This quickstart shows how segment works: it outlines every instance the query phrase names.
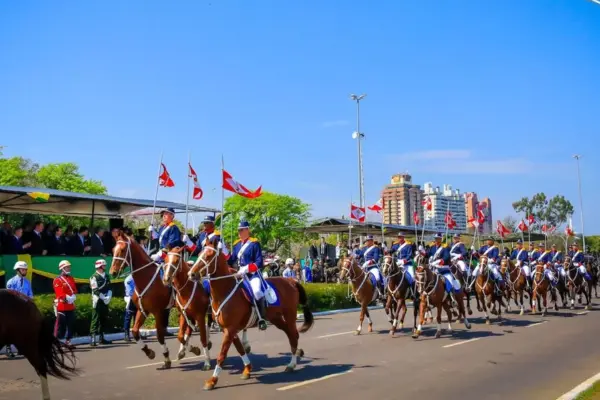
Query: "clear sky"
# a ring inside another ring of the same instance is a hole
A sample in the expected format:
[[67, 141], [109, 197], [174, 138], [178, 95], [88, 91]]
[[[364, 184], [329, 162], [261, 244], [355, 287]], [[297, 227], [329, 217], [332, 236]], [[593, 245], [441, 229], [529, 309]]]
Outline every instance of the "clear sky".
[[313, 216], [337, 216], [348, 213], [350, 198], [358, 199], [356, 142], [351, 137], [357, 114], [349, 93], [368, 93], [361, 106], [361, 130], [365, 131], [364, 164], [367, 203], [374, 203], [393, 173], [408, 171], [417, 183], [446, 184], [492, 198], [495, 220], [512, 212], [511, 201], [542, 191], [549, 195], [562, 193], [576, 205], [575, 230], [580, 232], [576, 164], [571, 155], [580, 152], [587, 233], [600, 233], [600, 185], [595, 172], [600, 168], [600, 6], [586, 0], [437, 0], [352, 1], [348, 0], [246, 0], [51, 2], [25, 1], [0, 1], [0, 145], [6, 145], [5, 155], [23, 155], [41, 163], [76, 161], [85, 175], [102, 180], [113, 195], [153, 198], [160, 149], [177, 187], [160, 191], [160, 198], [184, 202], [188, 149], [206, 195], [199, 205], [220, 206], [220, 154], [228, 171], [247, 187], [291, 194], [313, 204]]

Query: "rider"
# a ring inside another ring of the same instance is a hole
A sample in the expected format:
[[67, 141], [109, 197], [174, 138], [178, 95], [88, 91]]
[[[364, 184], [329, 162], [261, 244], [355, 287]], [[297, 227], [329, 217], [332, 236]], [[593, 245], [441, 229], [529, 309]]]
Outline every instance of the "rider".
[[538, 247], [540, 251], [540, 254], [536, 261], [536, 262], [544, 264], [545, 269], [544, 270], [545, 275], [546, 275], [552, 284], [552, 285], [556, 285], [556, 280], [555, 282], [553, 270], [549, 268], [552, 264], [552, 259], [551, 252], [545, 249], [545, 243], [539, 243]]
[[535, 263], [541, 254], [539, 250], [539, 249], [536, 248], [534, 243], [530, 242], [529, 259], [529, 263], [535, 265]]
[[556, 244], [554, 244], [550, 247], [552, 248], [551, 255], [551, 260], [556, 270], [557, 270], [561, 277], [565, 277], [566, 275], [563, 264], [564, 260], [564, 256], [561, 251], [557, 250], [557, 248]]
[[583, 275], [586, 281], [591, 281], [591, 277], [586, 268], [584, 260], [584, 254], [579, 249], [578, 243], [574, 242], [572, 246], [573, 252], [572, 261], [573, 265], [579, 269], [579, 273]]
[[[434, 237], [434, 241], [429, 250], [429, 261], [430, 265], [436, 268], [438, 273], [444, 276], [444, 277], [451, 285], [455, 292], [459, 292], [461, 288], [460, 284], [453, 276], [450, 269], [451, 261], [450, 251], [447, 245], [442, 243], [443, 238], [441, 233], [437, 233]], [[449, 287], [445, 286], [447, 292]]]
[[361, 249], [360, 254], [363, 263], [362, 268], [367, 270], [372, 273], [375, 278], [376, 278], [377, 286], [381, 296], [385, 293], [382, 277], [378, 267], [379, 259], [381, 255], [380, 250], [378, 246], [374, 244], [374, 239], [372, 235], [368, 235], [365, 242], [365, 246]]
[[[498, 265], [499, 249], [494, 243], [495, 242], [494, 238], [490, 236], [487, 240], [487, 244], [481, 247], [478, 252], [479, 256], [486, 256], [488, 259], [488, 266], [492, 273], [493, 278], [499, 283], [503, 283], [503, 279], [498, 269]], [[478, 265], [473, 272], [473, 278], [476, 278], [479, 274], [481, 265]]]
[[403, 267], [407, 273], [407, 278], [410, 285], [413, 285], [415, 281], [414, 272], [414, 268], [412, 259], [413, 257], [413, 247], [411, 241], [406, 241], [403, 233], [399, 232], [397, 236], [399, 240], [393, 244], [391, 248], [391, 254], [395, 256], [396, 261], [397, 265]]
[[466, 259], [467, 253], [465, 246], [461, 241], [461, 235], [457, 232], [453, 237], [453, 244], [450, 250], [451, 261], [456, 263], [464, 275], [467, 288], [469, 288], [469, 278], [471, 273], [470, 268], [464, 261]]
[[168, 251], [166, 249], [175, 246], [181, 241], [181, 233], [174, 221], [175, 212], [173, 208], [168, 208], [160, 212], [163, 223], [156, 233], [152, 225], [148, 228], [154, 238], [158, 238], [159, 244], [159, 251], [150, 257], [156, 262], [162, 262], [162, 260], [166, 259]]
[[183, 240], [194, 255], [198, 255], [202, 250], [204, 246], [207, 239], [210, 240], [214, 237], [217, 237], [220, 241], [220, 232], [217, 230], [215, 230], [215, 217], [210, 215], [209, 215], [204, 218], [203, 223], [204, 226], [202, 231], [200, 233], [195, 247], [187, 235], [184, 235]]
[[527, 251], [523, 247], [523, 239], [518, 239], [516, 243], [516, 249], [514, 249], [509, 259], [514, 261], [516, 266], [521, 268], [526, 277], [526, 280], [528, 288], [531, 286], [531, 274], [530, 267], [528, 263], [529, 256]]
[[230, 258], [227, 263], [231, 266], [237, 265], [239, 268], [236, 274], [238, 277], [246, 275], [249, 279], [259, 313], [259, 321], [258, 325], [260, 330], [267, 330], [267, 323], [265, 322], [267, 305], [264, 296], [262, 275], [263, 261], [262, 252], [260, 244], [256, 238], [250, 237], [250, 224], [246, 221], [242, 220], [239, 224], [238, 229], [239, 240], [234, 243]]

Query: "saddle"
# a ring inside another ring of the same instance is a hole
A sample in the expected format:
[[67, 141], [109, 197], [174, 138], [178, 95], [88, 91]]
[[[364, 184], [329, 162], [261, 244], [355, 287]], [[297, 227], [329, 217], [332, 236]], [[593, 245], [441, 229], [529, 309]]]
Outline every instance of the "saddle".
[[[269, 299], [269, 296], [265, 295], [267, 306], [280, 306], [280, 297], [279, 293], [275, 287], [275, 286], [268, 282], [268, 280], [261, 278], [263, 285], [263, 290], [265, 285], [275, 293], [275, 301], [268, 301], [274, 299]], [[254, 304], [254, 295], [248, 279], [243, 279], [241, 286], [242, 292], [247, 301], [251, 304]]]

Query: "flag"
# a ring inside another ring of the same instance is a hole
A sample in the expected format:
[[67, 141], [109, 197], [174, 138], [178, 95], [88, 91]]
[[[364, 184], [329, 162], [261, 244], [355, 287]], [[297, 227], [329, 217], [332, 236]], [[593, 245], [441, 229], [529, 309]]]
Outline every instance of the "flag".
[[159, 176], [159, 185], [165, 187], [174, 187], [175, 185], [168, 172], [164, 163], [160, 163], [163, 171]]
[[483, 202], [481, 202], [477, 204], [477, 208], [478, 210], [482, 210], [486, 208], [487, 208], [487, 203]]
[[38, 192], [30, 192], [26, 194], [37, 202], [41, 203], [42, 202], [48, 202], [50, 196], [48, 193]]
[[222, 187], [227, 190], [240, 195], [247, 198], [251, 199], [259, 197], [262, 193], [262, 185], [254, 191], [249, 190], [234, 179], [227, 171], [223, 170], [223, 180]]
[[497, 231], [503, 239], [506, 235], [506, 234], [510, 233], [510, 230], [506, 228], [500, 220], [498, 220], [497, 223]]
[[530, 226], [536, 222], [535, 219], [534, 215], [532, 214], [531, 213], [528, 217], [529, 226]]
[[473, 227], [478, 228], [480, 224], [478, 219], [474, 218], [470, 218], [468, 221], [468, 223], [472, 225]]
[[546, 235], [548, 235], [548, 231], [549, 229], [547, 225], [545, 224], [541, 227], [541, 231]]
[[427, 197], [423, 200], [422, 199], [422, 204], [425, 208], [426, 210], [431, 211], [432, 209], [432, 203], [431, 198]]
[[453, 220], [452, 217], [452, 213], [449, 211], [448, 210], [445, 216], [444, 221], [446, 224], [447, 225]]
[[361, 223], [365, 222], [366, 212], [365, 208], [363, 206], [362, 208], [354, 205], [352, 203], [351, 208], [350, 218], [356, 220]]
[[415, 225], [419, 225], [420, 221], [419, 215], [418, 212], [415, 211], [413, 214], [413, 220]]
[[456, 221], [452, 218], [451, 217], [447, 224], [449, 230], [453, 230], [456, 226], [457, 225]]
[[373, 205], [368, 207], [369, 210], [374, 211], [378, 213], [384, 208], [383, 198], [381, 198]]
[[574, 236], [574, 232], [573, 232], [572, 228], [567, 225], [565, 229], [565, 234], [568, 236]]
[[522, 219], [517, 228], [523, 232], [524, 232], [528, 231], [528, 227], [524, 220]]
[[193, 194], [193, 199], [198, 200], [200, 200], [203, 196], [203, 192], [199, 184], [197, 175], [194, 169], [192, 168], [191, 163], [188, 163], [189, 169], [189, 173], [188, 177], [192, 178], [194, 183]]
[[548, 234], [553, 234], [556, 230], [556, 226], [551, 226], [548, 230]]
[[486, 220], [486, 217], [482, 210], [478, 210], [478, 219], [479, 225], [483, 224]]

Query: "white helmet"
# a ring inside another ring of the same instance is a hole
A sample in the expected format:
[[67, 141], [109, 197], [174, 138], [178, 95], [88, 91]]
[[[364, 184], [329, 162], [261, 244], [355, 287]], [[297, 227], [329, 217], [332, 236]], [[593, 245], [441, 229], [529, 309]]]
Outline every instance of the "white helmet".
[[103, 259], [98, 259], [95, 263], [95, 268], [97, 269], [101, 268], [105, 268], [106, 266], [107, 265], [105, 260]]
[[17, 261], [15, 264], [13, 269], [15, 270], [22, 269], [28, 269], [28, 264], [24, 261]]
[[294, 265], [294, 262], [292, 258], [288, 258], [287, 260], [286, 258], [285, 264], [286, 266], [290, 265]]
[[71, 265], [71, 263], [67, 260], [62, 260], [59, 264], [59, 270], [61, 270], [67, 267], [70, 267]]

